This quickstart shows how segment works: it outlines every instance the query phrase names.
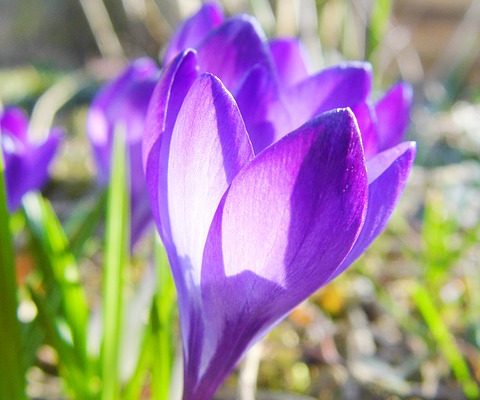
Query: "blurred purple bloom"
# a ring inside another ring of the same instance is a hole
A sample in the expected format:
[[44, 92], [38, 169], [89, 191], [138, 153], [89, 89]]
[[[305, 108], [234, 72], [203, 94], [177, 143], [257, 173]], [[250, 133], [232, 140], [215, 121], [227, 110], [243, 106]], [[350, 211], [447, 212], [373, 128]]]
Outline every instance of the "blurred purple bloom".
[[[401, 141], [409, 116], [411, 89], [401, 82], [376, 103], [371, 103], [371, 67], [365, 63], [346, 63], [309, 75], [299, 42], [285, 39], [268, 42], [254, 20], [247, 16], [233, 17], [220, 24], [205, 22], [205, 13], [222, 15], [217, 6], [210, 4], [182, 24], [169, 48], [179, 51], [185, 43], [196, 48], [179, 53], [163, 71], [150, 103], [143, 146], [143, 160], [154, 217], [168, 254], [177, 288], [184, 349], [184, 400], [209, 400], [249, 346], [258, 340], [295, 306], [347, 268], [370, 244], [384, 228], [405, 185], [415, 154], [415, 143]], [[201, 41], [188, 36], [188, 31], [201, 31]]]
[[28, 135], [28, 119], [24, 112], [19, 108], [15, 107], [8, 107], [0, 111], [0, 140], [1, 148], [5, 162], [5, 174], [8, 208], [10, 212], [14, 212], [20, 206], [23, 195], [30, 191], [40, 189], [46, 182], [48, 178], [48, 168], [55, 155], [62, 136], [61, 130], [56, 128], [52, 129], [47, 139], [41, 144], [32, 143]]
[[141, 146], [148, 103], [158, 78], [159, 71], [154, 61], [147, 58], [142, 58], [134, 61], [115, 79], [103, 87], [95, 97], [90, 107], [87, 119], [87, 133], [93, 147], [95, 159], [98, 171], [100, 184], [104, 185], [108, 183], [110, 175], [111, 155], [115, 131], [123, 130], [126, 134], [130, 165], [131, 221], [131, 241], [132, 245], [138, 240], [150, 223], [152, 219], [141, 159]]
[[210, 31], [221, 24], [224, 18], [222, 9], [214, 3], [206, 3], [193, 18], [187, 19], [177, 30], [171, 40], [165, 54], [164, 61], [167, 65], [178, 53], [187, 48], [194, 48], [201, 42]]

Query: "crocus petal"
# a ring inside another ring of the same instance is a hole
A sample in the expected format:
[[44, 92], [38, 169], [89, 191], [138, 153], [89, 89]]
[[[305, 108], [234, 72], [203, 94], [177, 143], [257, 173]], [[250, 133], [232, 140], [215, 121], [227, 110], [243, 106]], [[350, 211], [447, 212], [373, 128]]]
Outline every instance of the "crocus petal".
[[158, 196], [159, 192], [159, 185], [166, 189], [167, 169], [171, 135], [176, 118], [186, 95], [198, 74], [195, 51], [189, 50], [178, 55], [163, 72], [152, 96], [147, 114], [145, 133], [143, 140], [143, 164], [147, 186], [150, 198], [151, 207], [154, 218], [159, 228], [161, 237], [165, 241], [169, 241], [168, 216], [160, 216]]
[[131, 211], [130, 220], [130, 241], [131, 249], [135, 245], [151, 225], [152, 219], [152, 212], [150, 204], [149, 197], [145, 181], [145, 177], [142, 165], [142, 143], [138, 142], [130, 145], [129, 152], [129, 160], [131, 181], [130, 184], [130, 207]]
[[22, 143], [26, 142], [26, 138], [28, 127], [28, 119], [26, 115], [23, 110], [17, 107], [8, 107], [1, 111], [0, 112], [0, 131], [4, 133], [12, 136]]
[[[199, 358], [187, 361], [184, 399], [209, 399], [228, 372], [233, 368], [246, 349], [282, 317], [324, 283], [350, 250], [362, 224], [366, 205], [367, 183], [361, 140], [353, 114], [347, 110], [336, 110], [315, 119], [262, 152], [236, 176], [215, 215], [205, 248], [202, 269], [202, 308], [203, 324], [186, 345], [186, 354], [196, 354]], [[193, 347], [201, 345], [201, 353]]]
[[219, 77], [224, 85], [234, 94], [239, 84], [249, 70], [254, 66], [258, 64], [264, 65], [272, 69], [272, 61], [268, 49], [264, 35], [255, 19], [245, 15], [244, 16], [234, 17], [228, 20], [208, 36], [198, 47], [198, 62], [202, 72], [209, 72]]
[[262, 65], [256, 65], [250, 70], [241, 84], [235, 97], [249, 134], [255, 153], [258, 153], [266, 147], [273, 143], [275, 136], [275, 125], [267, 120], [268, 111], [270, 104], [278, 98], [278, 88], [276, 82], [272, 79], [272, 75], [270, 71]]
[[378, 123], [379, 151], [395, 146], [402, 140], [408, 125], [410, 117], [410, 113], [413, 97], [413, 91], [411, 86], [404, 81], [393, 86], [377, 103], [375, 108]]
[[368, 190], [368, 207], [364, 225], [361, 232], [350, 253], [340, 266], [331, 277], [331, 279], [337, 276], [356, 260], [382, 231], [385, 227], [402, 193], [411, 170], [415, 155], [416, 149], [414, 142], [404, 142], [390, 149], [378, 154], [367, 162], [367, 169], [369, 185]]
[[142, 58], [131, 63], [119, 77], [101, 89], [92, 103], [87, 118], [87, 132], [94, 151], [100, 181], [103, 185], [108, 182], [110, 174], [110, 159], [115, 129], [122, 128], [126, 132], [128, 144], [140, 143], [142, 137], [146, 110], [157, 79], [158, 70], [154, 61], [147, 58]]
[[44, 185], [48, 178], [48, 168], [56, 152], [62, 137], [62, 132], [57, 129], [53, 129], [46, 141], [37, 147], [31, 145], [26, 153], [22, 154], [14, 154], [10, 157], [8, 165], [6, 169], [6, 182], [8, 201], [8, 207], [10, 212], [14, 212], [20, 205], [22, 196], [29, 191], [39, 189]]
[[87, 133], [93, 148], [98, 172], [98, 180], [101, 185], [106, 185], [110, 179], [111, 157], [114, 136], [120, 132], [125, 133], [129, 162], [130, 222], [130, 239], [131, 248], [135, 245], [141, 234], [148, 226], [152, 218], [147, 218], [148, 212], [148, 195], [145, 182], [142, 164], [142, 139], [145, 127], [145, 120], [149, 103], [159, 75], [159, 71], [154, 61], [147, 58], [142, 58], [134, 61], [115, 79], [102, 88], [92, 102], [87, 118]]
[[[404, 185], [414, 155], [410, 144], [378, 154], [391, 140], [393, 133], [379, 130], [380, 119], [393, 119], [382, 107], [396, 96], [390, 95], [373, 106], [369, 98], [372, 84], [371, 67], [365, 63], [345, 63], [308, 76], [300, 46], [295, 40], [267, 41], [255, 21], [246, 16], [234, 17], [214, 27], [213, 19], [200, 13], [181, 28], [167, 54], [167, 60], [173, 60], [163, 75], [149, 110], [143, 160], [157, 226], [166, 248], [177, 288], [184, 355], [184, 400], [209, 400], [247, 348], [263, 335], [290, 310], [351, 263], [383, 228]], [[190, 62], [172, 56], [186, 45], [194, 47]], [[188, 36], [197, 28], [196, 38]]]
[[361, 133], [363, 146], [366, 159], [369, 159], [378, 152], [378, 127], [375, 112], [373, 108], [370, 104], [363, 102], [351, 107], [351, 108], [354, 113]]
[[[212, 75], [206, 74], [197, 78], [185, 98], [177, 117], [170, 141], [163, 137], [161, 143], [160, 153], [164, 154], [164, 147], [169, 147], [165, 152], [168, 156], [168, 165], [160, 165], [161, 169], [160, 174], [166, 174], [166, 179], [158, 179], [158, 186], [150, 189], [156, 191], [159, 204], [160, 230], [166, 237], [165, 243], [177, 288], [181, 323], [184, 343], [190, 342], [190, 331], [196, 331], [200, 273], [204, 245], [213, 216], [223, 195], [232, 180], [243, 166], [253, 157], [253, 151], [239, 111], [233, 98], [218, 79]], [[185, 360], [195, 359], [194, 353], [184, 352]]]
[[193, 84], [185, 99], [176, 119], [170, 142], [167, 187], [159, 189], [159, 196], [166, 197], [168, 202], [161, 202], [168, 210], [172, 238], [176, 248], [176, 252], [179, 257], [188, 257], [192, 267], [198, 269], [193, 272], [194, 281], [199, 282], [200, 268], [204, 245], [213, 216], [222, 196], [237, 173], [253, 156], [253, 151], [239, 111], [233, 98], [218, 78], [209, 74], [203, 74]]
[[218, 4], [213, 2], [203, 4], [199, 11], [191, 17], [185, 20], [176, 31], [170, 42], [164, 58], [164, 63], [166, 64], [170, 63], [177, 54], [188, 48], [196, 48], [199, 43], [206, 37], [209, 32], [222, 23], [224, 18], [222, 10]]
[[[341, 107], [351, 107], [366, 101], [371, 89], [372, 81], [371, 65], [367, 63], [357, 62], [349, 62], [334, 67], [328, 68], [304, 80], [287, 90], [279, 101], [270, 107], [270, 120], [276, 123], [276, 139], [280, 138], [291, 130], [295, 129], [316, 115], [326, 111]], [[285, 104], [288, 108], [288, 114], [284, 114]]]
[[299, 40], [292, 38], [287, 39], [274, 39], [269, 42], [269, 46], [280, 82], [285, 86], [290, 86], [299, 82], [307, 77], [308, 75], [303, 49]]

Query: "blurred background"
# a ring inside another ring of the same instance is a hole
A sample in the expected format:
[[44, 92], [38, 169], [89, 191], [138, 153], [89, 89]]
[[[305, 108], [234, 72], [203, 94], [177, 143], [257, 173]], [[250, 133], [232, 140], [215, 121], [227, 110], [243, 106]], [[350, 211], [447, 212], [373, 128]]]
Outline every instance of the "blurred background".
[[[478, 386], [480, 381], [480, 137], [480, 0], [255, 0], [245, 1], [223, 0], [227, 15], [245, 11], [257, 17], [268, 36], [300, 36], [308, 52], [311, 72], [346, 59], [371, 61], [375, 72], [375, 91], [378, 95], [399, 79], [412, 82], [416, 95], [408, 137], [419, 142], [415, 169], [400, 205], [386, 231], [350, 270], [299, 307], [250, 354], [241, 368], [226, 383], [218, 398], [234, 398], [238, 385], [246, 391], [258, 381], [258, 399], [306, 398], [327, 399], [480, 399]], [[0, 104], [21, 104], [32, 116], [32, 131], [41, 136], [52, 123], [66, 127], [68, 138], [52, 170], [53, 179], [46, 190], [60, 216], [69, 214], [76, 204], [95, 198], [95, 170], [85, 134], [85, 116], [88, 105], [102, 82], [115, 76], [130, 58], [147, 55], [159, 60], [164, 47], [178, 22], [198, 9], [200, 1], [179, 0], [1, 0], [0, 5]], [[49, 399], [63, 398], [51, 349], [43, 347], [37, 365], [28, 376], [31, 397]], [[100, 241], [92, 241], [82, 272], [93, 302], [98, 301]], [[18, 258], [19, 271], [29, 268], [28, 259]]]

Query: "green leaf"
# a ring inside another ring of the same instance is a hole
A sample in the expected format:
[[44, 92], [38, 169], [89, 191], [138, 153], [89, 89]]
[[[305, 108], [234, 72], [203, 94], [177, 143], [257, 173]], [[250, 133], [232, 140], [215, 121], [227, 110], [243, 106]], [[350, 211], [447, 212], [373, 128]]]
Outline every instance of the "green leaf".
[[42, 273], [51, 298], [58, 292], [60, 316], [66, 321], [71, 334], [74, 347], [81, 367], [86, 370], [88, 365], [86, 343], [86, 337], [88, 325], [88, 307], [85, 293], [80, 281], [78, 266], [74, 257], [69, 251], [69, 243], [58, 219], [50, 203], [40, 195], [35, 193], [31, 193], [25, 196], [23, 203], [26, 220], [37, 249], [37, 261]]
[[374, 52], [381, 42], [386, 30], [390, 16], [392, 5], [392, 0], [377, 0], [372, 2], [373, 6], [369, 23], [367, 27], [366, 59], [371, 59]]
[[22, 359], [19, 355], [22, 347], [20, 340], [20, 326], [17, 317], [17, 295], [15, 261], [14, 256], [13, 243], [10, 228], [10, 218], [7, 206], [7, 198], [4, 174], [5, 168], [3, 158], [3, 153], [0, 146], [0, 305], [0, 398], [16, 400], [25, 398], [25, 385], [24, 372], [22, 364]]
[[72, 391], [76, 398], [81, 398], [86, 399], [91, 398], [89, 390], [89, 381], [85, 379], [85, 374], [81, 365], [78, 361], [77, 355], [72, 344], [62, 331], [62, 321], [58, 316], [54, 302], [48, 295], [48, 300], [40, 294], [38, 289], [36, 289], [31, 285], [27, 285], [30, 295], [38, 310], [38, 318], [41, 325], [45, 332], [47, 342], [57, 351], [60, 362], [59, 363], [60, 374], [64, 379], [68, 388]]
[[99, 224], [105, 212], [106, 204], [106, 191], [102, 191], [99, 196], [95, 201], [93, 205], [89, 204], [73, 213], [66, 223], [65, 228], [66, 233], [69, 239], [70, 246], [70, 250], [74, 256], [79, 257], [83, 255], [85, 243], [92, 237]]
[[480, 395], [480, 390], [472, 377], [467, 364], [455, 341], [453, 336], [444, 322], [433, 300], [431, 295], [423, 285], [417, 283], [413, 288], [412, 292], [414, 302], [425, 321], [432, 335], [450, 366], [453, 373], [463, 389], [465, 396], [469, 399], [478, 399]]
[[[431, 191], [428, 193], [423, 222], [422, 233], [423, 250], [422, 255], [423, 268], [426, 284], [434, 291], [438, 291], [440, 287], [448, 277], [448, 273], [462, 256], [478, 241], [477, 228], [461, 230], [457, 221], [447, 213], [442, 195], [438, 192]], [[462, 236], [462, 240], [458, 240], [460, 235]]]
[[130, 400], [138, 399], [146, 381], [147, 373], [151, 372], [150, 380], [151, 386], [151, 398], [157, 400], [168, 400], [169, 396], [175, 352], [175, 343], [173, 333], [175, 329], [175, 317], [176, 303], [175, 288], [165, 251], [156, 232], [154, 238], [154, 251], [157, 282], [154, 295], [152, 299], [149, 322], [144, 331], [140, 352], [135, 370], [126, 387], [125, 394], [125, 399]]
[[452, 247], [452, 237], [456, 232], [458, 227], [454, 220], [450, 219], [446, 214], [443, 199], [439, 193], [430, 192], [427, 198], [422, 230], [423, 252], [422, 251], [423, 258], [425, 277], [428, 284], [434, 284], [439, 282], [456, 260], [456, 255]]
[[157, 355], [153, 357], [152, 374], [152, 398], [156, 400], [169, 400], [169, 390], [171, 381], [173, 364], [175, 354], [173, 334], [174, 330], [175, 292], [175, 287], [170, 270], [167, 256], [158, 236], [156, 234], [155, 247], [155, 259], [157, 271], [157, 290], [154, 299], [151, 317], [152, 343], [152, 354]]
[[103, 286], [103, 334], [101, 348], [102, 378], [103, 382], [102, 395], [102, 400], [117, 400], [120, 395], [119, 358], [123, 313], [124, 272], [128, 256], [129, 230], [129, 197], [127, 191], [127, 162], [124, 130], [117, 130], [114, 135], [113, 158], [107, 204], [106, 237], [105, 268]]
[[133, 373], [126, 385], [123, 396], [125, 400], [136, 400], [142, 397], [141, 395], [146, 379], [150, 364], [151, 364], [153, 359], [152, 350], [152, 344], [153, 336], [149, 325], [144, 331], [137, 362]]

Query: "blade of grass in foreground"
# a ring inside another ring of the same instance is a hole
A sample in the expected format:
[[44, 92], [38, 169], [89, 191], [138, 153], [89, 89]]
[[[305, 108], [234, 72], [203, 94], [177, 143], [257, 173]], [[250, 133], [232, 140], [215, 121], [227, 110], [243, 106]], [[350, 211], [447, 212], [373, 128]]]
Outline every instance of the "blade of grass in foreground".
[[132, 375], [125, 386], [123, 396], [124, 400], [136, 400], [142, 398], [142, 394], [151, 362], [152, 362], [152, 344], [151, 346], [152, 336], [150, 326], [147, 326], [144, 332], [136, 365]]
[[105, 263], [103, 290], [103, 306], [102, 310], [103, 320], [103, 333], [101, 349], [102, 375], [103, 384], [102, 393], [102, 400], [115, 400], [120, 398], [119, 355], [121, 338], [123, 307], [124, 271], [127, 261], [129, 236], [128, 231], [129, 225], [128, 221], [129, 199], [127, 192], [127, 165], [125, 139], [124, 131], [120, 130], [114, 134], [113, 159], [107, 203], [106, 238]]
[[65, 381], [66, 387], [70, 394], [76, 398], [89, 399], [93, 398], [90, 392], [90, 386], [86, 378], [84, 369], [79, 362], [72, 345], [63, 335], [61, 323], [57, 317], [55, 303], [50, 297], [46, 298], [39, 293], [39, 290], [32, 285], [27, 284], [30, 295], [38, 310], [38, 318], [46, 335], [46, 341], [56, 350], [61, 361], [58, 366], [60, 374]]
[[392, 0], [378, 0], [372, 3], [372, 8], [370, 20], [367, 26], [367, 40], [366, 53], [365, 55], [366, 59], [371, 60], [373, 54], [384, 36], [389, 20], [392, 7]]
[[126, 387], [125, 394], [125, 399], [131, 400], [140, 398], [146, 382], [147, 373], [150, 373], [150, 379], [151, 399], [156, 400], [169, 400], [171, 394], [172, 372], [175, 353], [175, 343], [173, 334], [175, 326], [175, 288], [165, 251], [158, 237], [155, 233], [154, 252], [154, 263], [156, 271], [156, 287], [151, 306], [149, 323], [145, 330], [140, 352], [135, 371]]
[[0, 305], [0, 398], [16, 400], [25, 398], [25, 385], [23, 368], [21, 363], [22, 359], [20, 356], [21, 347], [20, 338], [20, 327], [17, 318], [17, 301], [16, 278], [15, 264], [13, 246], [10, 228], [10, 222], [9, 213], [7, 207], [6, 190], [4, 176], [4, 164], [2, 151], [0, 147]]
[[[88, 307], [85, 293], [80, 282], [79, 272], [75, 258], [69, 251], [69, 244], [62, 227], [50, 203], [40, 195], [36, 193], [30, 193], [24, 197], [23, 203], [26, 219], [32, 235], [41, 251], [37, 257], [38, 264], [42, 269], [45, 282], [53, 285], [49, 289], [53, 291], [57, 290], [60, 294], [60, 300], [62, 316], [70, 328], [79, 366], [86, 371], [87, 363], [86, 336], [88, 320]], [[51, 298], [53, 293], [48, 294]]]
[[152, 308], [151, 320], [152, 340], [152, 352], [155, 356], [152, 361], [152, 399], [157, 400], [168, 400], [169, 396], [174, 355], [173, 325], [174, 321], [173, 315], [175, 308], [175, 289], [169, 266], [168, 258], [157, 234], [155, 240], [155, 260], [157, 272], [157, 287]]
[[439, 312], [433, 301], [429, 292], [421, 284], [417, 283], [413, 289], [413, 299], [417, 307], [425, 321], [433, 337], [437, 343], [444, 356], [447, 360], [453, 373], [461, 386], [465, 396], [469, 399], [478, 399], [480, 395], [480, 391], [472, 377], [466, 362], [458, 348], [454, 338], [443, 321]]
[[88, 206], [75, 211], [65, 224], [65, 231], [69, 239], [70, 246], [70, 250], [74, 256], [81, 257], [85, 251], [85, 244], [93, 235], [105, 213], [106, 203], [106, 191], [102, 191], [96, 199], [94, 204], [88, 204]]

